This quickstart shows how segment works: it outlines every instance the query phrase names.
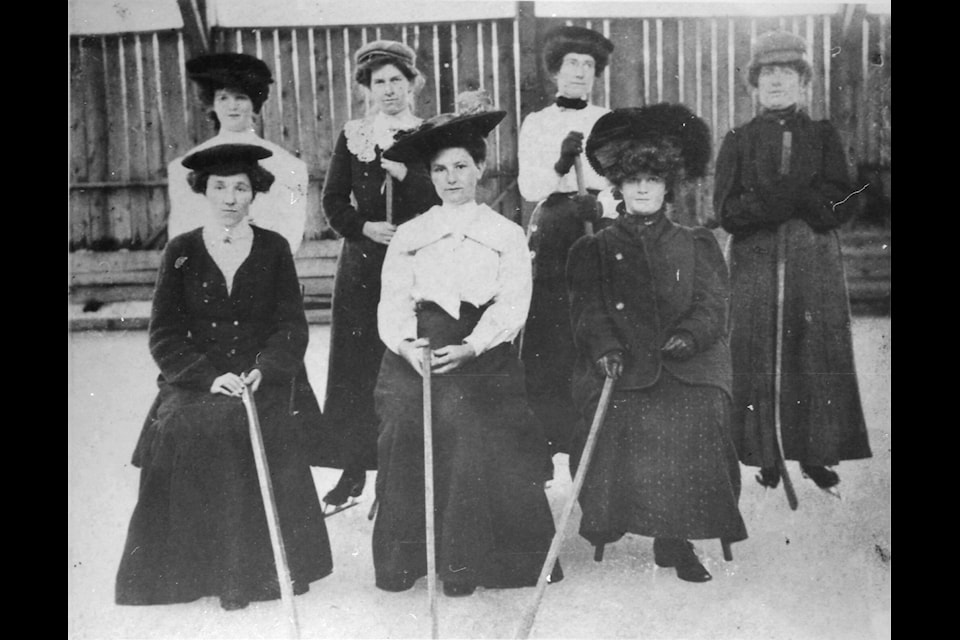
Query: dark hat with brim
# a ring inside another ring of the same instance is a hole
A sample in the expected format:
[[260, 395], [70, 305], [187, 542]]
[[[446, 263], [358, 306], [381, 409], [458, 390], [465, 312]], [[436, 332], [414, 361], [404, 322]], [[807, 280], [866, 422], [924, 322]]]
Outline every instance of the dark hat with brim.
[[182, 160], [182, 165], [189, 169], [222, 176], [246, 172], [252, 167], [259, 167], [259, 161], [273, 155], [270, 150], [258, 145], [244, 144], [221, 144], [203, 149], [189, 155]]
[[711, 151], [711, 137], [708, 125], [682, 104], [659, 103], [640, 107], [617, 109], [602, 116], [594, 125], [587, 140], [585, 150], [589, 162], [597, 173], [608, 178], [630, 177], [641, 171], [663, 176], [679, 174], [683, 179], [701, 177], [705, 174]]
[[398, 134], [397, 141], [383, 154], [386, 159], [405, 163], [428, 162], [438, 152], [447, 148], [463, 146], [478, 139], [483, 140], [506, 116], [507, 111], [483, 111], [466, 115], [446, 113], [440, 114], [427, 120], [412, 132]]
[[761, 66], [773, 64], [790, 65], [795, 66], [801, 74], [809, 74], [810, 68], [807, 58], [807, 45], [805, 39], [798, 35], [786, 31], [776, 30], [759, 35], [752, 44], [751, 51], [751, 58], [748, 68], [748, 79], [751, 85], [756, 86], [757, 75]]
[[186, 62], [186, 69], [188, 77], [195, 82], [208, 85], [213, 88], [234, 87], [241, 89], [253, 99], [257, 99], [261, 103], [265, 100], [269, 92], [269, 86], [273, 81], [269, 67], [262, 60], [251, 55], [239, 53], [216, 53], [198, 56]]
[[416, 60], [416, 54], [413, 49], [401, 42], [389, 40], [375, 40], [361, 47], [355, 54], [355, 64], [359, 66], [367, 63], [379, 58], [402, 63], [408, 67], [414, 67]]
[[595, 75], [599, 76], [606, 67], [609, 57], [614, 49], [614, 44], [607, 38], [598, 32], [583, 27], [573, 26], [563, 26], [552, 29], [545, 35], [543, 46], [543, 61], [548, 73], [556, 73], [561, 66], [564, 56], [569, 53], [579, 53], [593, 56], [595, 64]]

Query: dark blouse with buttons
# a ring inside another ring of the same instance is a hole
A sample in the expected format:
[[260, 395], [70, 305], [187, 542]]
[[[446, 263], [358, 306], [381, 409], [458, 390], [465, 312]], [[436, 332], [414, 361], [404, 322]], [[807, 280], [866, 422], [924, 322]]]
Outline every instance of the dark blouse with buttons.
[[308, 341], [309, 331], [303, 307], [299, 282], [287, 241], [275, 232], [252, 226], [254, 233], [250, 254], [235, 273], [232, 292], [228, 293], [225, 278], [203, 244], [202, 227], [176, 237], [166, 247], [158, 276], [149, 328], [150, 352], [160, 368], [162, 382], [199, 390], [208, 390], [215, 378], [229, 371], [239, 374], [258, 367], [263, 375], [262, 385], [288, 385], [301, 367]]

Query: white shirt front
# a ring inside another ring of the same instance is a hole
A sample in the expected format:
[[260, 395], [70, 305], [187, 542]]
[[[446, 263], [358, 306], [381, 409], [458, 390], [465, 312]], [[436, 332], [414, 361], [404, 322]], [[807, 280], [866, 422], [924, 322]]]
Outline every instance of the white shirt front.
[[258, 136], [254, 131], [232, 132], [222, 130], [219, 134], [195, 147], [183, 156], [175, 159], [168, 165], [168, 190], [170, 205], [167, 227], [168, 239], [205, 225], [209, 216], [209, 205], [204, 195], [195, 193], [186, 181], [189, 170], [182, 165], [183, 158], [194, 152], [220, 144], [251, 144], [263, 147], [271, 151], [273, 155], [260, 161], [261, 166], [274, 175], [275, 180], [268, 193], [258, 193], [250, 205], [249, 223], [280, 233], [287, 240], [294, 255], [302, 242], [306, 223], [308, 176], [306, 163], [279, 146]]
[[437, 205], [421, 215], [399, 226], [388, 247], [382, 270], [381, 298], [378, 309], [379, 334], [387, 348], [398, 354], [401, 341], [417, 338], [416, 304], [420, 302], [434, 302], [454, 318], [459, 318], [461, 301], [478, 307], [490, 303], [472, 332], [464, 341], [479, 355], [502, 343], [512, 341], [524, 326], [529, 309], [532, 290], [532, 269], [523, 229], [484, 204], [469, 203], [458, 207]]
[[[562, 142], [570, 131], [578, 131], [584, 134], [584, 146], [596, 121], [611, 110], [602, 107], [588, 104], [584, 109], [563, 109], [554, 104], [539, 111], [528, 114], [524, 120], [520, 130], [518, 144], [518, 160], [519, 168], [518, 185], [522, 196], [527, 201], [538, 202], [555, 192], [576, 192], [578, 188], [575, 168], [561, 178], [554, 169], [554, 165], [559, 158]], [[581, 156], [585, 188], [599, 190], [609, 189], [609, 182], [592, 169], [584, 152]]]

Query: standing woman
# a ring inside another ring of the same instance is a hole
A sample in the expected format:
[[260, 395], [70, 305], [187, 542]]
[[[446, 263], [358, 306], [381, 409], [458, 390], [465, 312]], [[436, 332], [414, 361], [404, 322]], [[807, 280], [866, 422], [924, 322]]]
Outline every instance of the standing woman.
[[[256, 121], [269, 94], [269, 85], [273, 82], [269, 68], [263, 61], [251, 55], [238, 53], [215, 53], [195, 57], [186, 63], [187, 75], [196, 85], [200, 99], [215, 127], [216, 135], [190, 150], [186, 155], [221, 144], [251, 144], [267, 149], [272, 154], [262, 162], [263, 167], [276, 177], [269, 191], [260, 195], [251, 206], [249, 222], [262, 228], [276, 231], [287, 239], [292, 255], [296, 253], [302, 242], [306, 220], [308, 175], [306, 163], [278, 145], [262, 138], [256, 132]], [[187, 180], [187, 171], [180, 157], [168, 164], [168, 191], [170, 206], [167, 230], [168, 240], [204, 225], [209, 206], [202, 195], [191, 190]]]
[[[477, 186], [485, 168], [486, 137], [507, 113], [501, 110], [466, 115], [440, 114], [388, 150], [385, 157], [411, 165], [426, 164], [442, 203], [399, 227], [387, 251], [378, 316], [380, 334], [386, 346], [375, 394], [380, 419], [379, 458], [376, 491], [380, 505], [373, 533], [373, 553], [377, 587], [390, 591], [407, 590], [427, 571], [424, 492], [422, 358], [428, 357], [432, 377], [435, 508], [437, 566], [446, 596], [471, 595], [476, 587], [503, 588], [535, 586], [555, 530], [543, 485], [549, 475], [549, 455], [539, 427], [526, 402], [522, 369], [512, 342], [523, 327], [531, 297], [531, 267], [523, 229], [476, 199]], [[554, 582], [562, 577], [558, 563], [554, 571]], [[423, 352], [428, 341], [431, 348], [427, 357]]]
[[576, 158], [582, 158], [584, 136], [608, 109], [589, 103], [595, 78], [602, 75], [614, 46], [608, 39], [593, 30], [572, 26], [562, 26], [546, 34], [543, 50], [544, 66], [557, 85], [556, 103], [526, 117], [520, 130], [518, 148], [519, 173], [518, 186], [525, 200], [538, 203], [538, 213], [530, 220], [530, 246], [534, 265], [534, 286], [530, 313], [524, 333], [522, 357], [526, 367], [528, 396], [550, 443], [551, 453], [567, 452], [569, 435], [574, 427], [576, 411], [570, 396], [571, 380], [575, 351], [569, 325], [564, 274], [569, 247], [584, 233], [584, 222], [597, 223], [602, 219], [596, 195], [609, 184], [586, 163], [582, 163], [586, 195], [580, 195], [574, 166]]
[[[415, 97], [425, 82], [415, 65], [415, 51], [398, 41], [378, 40], [361, 47], [355, 54], [355, 80], [369, 99], [371, 110], [365, 118], [347, 121], [337, 141], [325, 181], [322, 198], [323, 207], [330, 226], [343, 238], [334, 285], [328, 372], [324, 412], [327, 427], [339, 443], [339, 457], [328, 466], [344, 469], [338, 484], [324, 496], [324, 502], [336, 506], [362, 494], [368, 470], [377, 469], [377, 419], [374, 409], [373, 392], [384, 348], [377, 331], [377, 308], [380, 298], [380, 277], [384, 256], [398, 225], [422, 212], [438, 201], [424, 169], [410, 167], [383, 158], [383, 151], [391, 146], [395, 133], [415, 128], [423, 121], [411, 112]], [[386, 220], [386, 177], [392, 179], [392, 221]]]
[[176, 237], [165, 247], [154, 296], [149, 331], [149, 348], [160, 370], [158, 397], [142, 431], [131, 463], [141, 469], [139, 495], [130, 523], [116, 582], [116, 603], [132, 605], [172, 604], [214, 595], [226, 610], [243, 608], [250, 602], [281, 597], [241, 391], [246, 384], [255, 395], [294, 592], [306, 593], [310, 583], [332, 573], [332, 558], [326, 528], [312, 479], [306, 447], [315, 440], [310, 431], [319, 428], [319, 408], [302, 364], [309, 334], [290, 246], [280, 234], [249, 224], [249, 209], [255, 199], [269, 190], [274, 177], [257, 162], [271, 153], [258, 145], [225, 145], [205, 148], [184, 159], [192, 188], [208, 200], [207, 221], [202, 227]]
[[[721, 226], [731, 234], [729, 253], [732, 287], [732, 350], [734, 379], [732, 428], [741, 463], [760, 468], [759, 483], [775, 488], [780, 480], [774, 416], [778, 297], [782, 294], [783, 316], [780, 409], [784, 459], [798, 460], [805, 475], [825, 490], [839, 483], [839, 475], [829, 467], [841, 461], [871, 457], [854, 364], [848, 296], [837, 229], [853, 215], [858, 204], [848, 176], [845, 154], [838, 133], [828, 120], [813, 121], [800, 104], [811, 75], [804, 39], [790, 33], [775, 31], [763, 35], [755, 42], [749, 72], [749, 84], [756, 89], [761, 111], [752, 121], [727, 133], [717, 159], [714, 204]], [[785, 274], [783, 292], [778, 291], [778, 254], [782, 249]]]
[[623, 199], [618, 220], [595, 235], [582, 237], [571, 249], [567, 271], [571, 319], [578, 355], [574, 394], [582, 416], [571, 457], [573, 471], [578, 465], [605, 376], [616, 379], [611, 401], [579, 498], [582, 511], [580, 534], [597, 547], [612, 542], [629, 533], [653, 537], [654, 560], [661, 567], [675, 567], [679, 579], [698, 583], [711, 579], [688, 540], [718, 538], [730, 544], [748, 537], [739, 509], [740, 478], [737, 456], [729, 431], [731, 372], [727, 339], [728, 281], [726, 266], [716, 238], [705, 228], [685, 228], [672, 222], [668, 212], [680, 182], [703, 175], [710, 155], [710, 133], [706, 124], [682, 105], [662, 104], [614, 111], [597, 121], [585, 147], [592, 166], [611, 181]]

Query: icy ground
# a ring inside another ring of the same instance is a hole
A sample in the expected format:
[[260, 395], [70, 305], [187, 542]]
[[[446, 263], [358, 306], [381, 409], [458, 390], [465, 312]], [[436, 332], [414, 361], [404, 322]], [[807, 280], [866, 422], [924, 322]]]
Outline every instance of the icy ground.
[[[653, 640], [824, 640], [883, 639], [891, 636], [891, 435], [890, 318], [857, 317], [853, 326], [857, 364], [874, 458], [840, 465], [842, 501], [822, 493], [790, 463], [801, 507], [791, 512], [782, 490], [764, 490], [753, 479], [753, 470], [742, 466], [744, 485], [741, 506], [750, 538], [733, 546], [734, 562], [724, 562], [718, 541], [695, 543], [714, 579], [704, 585], [681, 582], [672, 570], [654, 566], [650, 539], [631, 535], [607, 548], [603, 563], [593, 562], [592, 548], [576, 534], [580, 510], [574, 510], [561, 556], [566, 579], [546, 589], [531, 638], [641, 638]], [[287, 632], [280, 601], [253, 603], [245, 610], [226, 613], [212, 597], [180, 606], [120, 607], [113, 604], [114, 577], [137, 492], [138, 471], [128, 463], [144, 416], [154, 396], [157, 369], [148, 354], [145, 331], [69, 333], [68, 428], [68, 636], [72, 639], [143, 638], [284, 638]], [[372, 471], [360, 505], [328, 519], [335, 571], [295, 600], [302, 638], [429, 638], [431, 630], [426, 580], [422, 578], [411, 591], [394, 595], [374, 587], [370, 542], [373, 524], [365, 518], [372, 499]], [[438, 595], [439, 633], [442, 638], [510, 638], [535, 592], [534, 588], [507, 590], [478, 590], [472, 597], [453, 599]], [[313, 325], [307, 359], [310, 379], [321, 400], [324, 388], [329, 325]], [[572, 487], [564, 455], [555, 459], [558, 474], [547, 490], [557, 521]], [[340, 475], [336, 470], [313, 469], [319, 495], [325, 493]]]

